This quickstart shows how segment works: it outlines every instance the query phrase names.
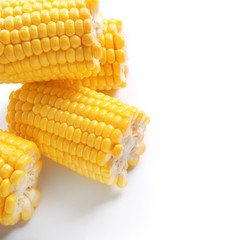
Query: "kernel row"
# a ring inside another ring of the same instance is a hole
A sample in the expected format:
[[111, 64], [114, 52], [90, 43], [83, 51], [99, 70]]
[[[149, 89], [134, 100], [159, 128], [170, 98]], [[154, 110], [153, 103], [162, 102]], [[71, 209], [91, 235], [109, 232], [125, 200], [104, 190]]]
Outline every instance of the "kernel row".
[[59, 150], [62, 154], [67, 153], [76, 157], [81, 158], [87, 161], [89, 161], [89, 160], [95, 164], [95, 160], [99, 166], [104, 166], [109, 160], [111, 156], [111, 153], [106, 153], [100, 150], [95, 149], [83, 144], [77, 144], [73, 142], [71, 142], [64, 138], [55, 136], [54, 134], [47, 133], [47, 132], [39, 129], [35, 127], [31, 127], [27, 125], [18, 123], [14, 124], [10, 124], [10, 130], [17, 133], [20, 128], [20, 132], [21, 136], [28, 136], [28, 138], [33, 137], [33, 138], [39, 147], [41, 143], [51, 147]]
[[[12, 20], [8, 22], [8, 17], [3, 24], [0, 19], [0, 25], [5, 24], [0, 31], [0, 43], [6, 45], [11, 43], [14, 44], [32, 40], [33, 39], [37, 39], [66, 36], [70, 37], [74, 36], [78, 36], [78, 38], [82, 38], [82, 43], [86, 46], [91, 46], [93, 42], [92, 28], [90, 20], [78, 20], [74, 21], [69, 19], [64, 22], [58, 21], [57, 23], [53, 22], [49, 22], [48, 24], [40, 23], [38, 26], [34, 25], [28, 24], [28, 26], [21, 26], [17, 28]], [[74, 41], [74, 37], [72, 40], [74, 46]]]
[[59, 9], [55, 7], [54, 7], [50, 9], [33, 9], [28, 5], [23, 5], [25, 6], [8, 7], [2, 10], [1, 19], [1, 28], [3, 25], [6, 29], [6, 26], [10, 26], [14, 25], [18, 29], [22, 26], [29, 26], [32, 24], [39, 25], [37, 24], [43, 23], [47, 24], [51, 21], [56, 22], [61, 21], [65, 21], [69, 19], [74, 20], [83, 19], [81, 20], [89, 19], [91, 18], [90, 13], [90, 11], [85, 7], [79, 8], [73, 7], [69, 9], [63, 8]]

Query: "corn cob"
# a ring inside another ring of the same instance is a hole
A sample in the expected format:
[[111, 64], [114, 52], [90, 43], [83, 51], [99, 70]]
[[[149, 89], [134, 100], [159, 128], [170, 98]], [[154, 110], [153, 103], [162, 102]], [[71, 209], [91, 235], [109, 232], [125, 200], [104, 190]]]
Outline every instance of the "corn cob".
[[61, 79], [79, 79], [90, 76], [92, 73], [97, 74], [100, 70], [100, 65], [99, 60], [102, 55], [102, 49], [97, 36], [101, 35], [101, 15], [97, 13], [98, 9], [98, 1], [92, 0], [31, 0], [6, 0], [0, 2], [0, 83], [21, 83], [39, 81], [45, 81]]
[[21, 217], [24, 220], [29, 220], [33, 213], [34, 209], [38, 204], [40, 197], [40, 192], [36, 188], [38, 178], [41, 168], [40, 153], [35, 143], [29, 141], [13, 135], [13, 134], [0, 130], [0, 223], [4, 225], [11, 225], [16, 224]]
[[55, 161], [81, 174], [88, 176], [93, 179], [111, 185], [117, 184], [120, 187], [125, 187], [128, 181], [127, 176], [127, 170], [129, 165], [135, 166], [139, 160], [139, 156], [144, 152], [145, 147], [142, 142], [143, 136], [146, 126], [149, 121], [149, 117], [142, 111], [123, 103], [115, 98], [94, 91], [87, 88], [81, 87], [78, 89], [66, 83], [50, 82], [43, 83], [29, 83], [11, 94], [7, 117], [8, 129], [15, 134], [33, 141], [37, 144], [43, 154]]
[[71, 82], [78, 86], [82, 86], [90, 88], [96, 90], [107, 90], [116, 89], [122, 87], [126, 87], [126, 79], [125, 77], [128, 71], [127, 60], [125, 35], [122, 31], [122, 21], [114, 19], [108, 20], [104, 19], [102, 30], [103, 30], [103, 34], [99, 37], [99, 41], [102, 47], [102, 57], [100, 60], [100, 72], [97, 74], [93, 73], [90, 77], [79, 80], [75, 80]]

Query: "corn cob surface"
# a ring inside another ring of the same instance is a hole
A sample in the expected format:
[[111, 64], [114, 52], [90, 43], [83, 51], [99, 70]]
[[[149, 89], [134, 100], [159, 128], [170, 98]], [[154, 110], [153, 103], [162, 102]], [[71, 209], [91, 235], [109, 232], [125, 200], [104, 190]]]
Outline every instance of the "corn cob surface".
[[142, 141], [146, 127], [149, 121], [149, 117], [143, 112], [116, 99], [83, 87], [77, 88], [66, 83], [50, 82], [45, 83], [32, 83], [26, 84], [21, 88], [10, 95], [10, 102], [8, 106], [7, 122], [10, 131], [18, 135], [33, 141], [37, 144], [43, 154], [55, 161], [79, 173], [106, 184], [112, 185], [116, 184], [120, 187], [124, 187], [128, 184], [127, 171], [129, 165], [133, 166], [137, 164], [140, 156], [144, 151], [145, 147]]
[[17, 223], [20, 218], [24, 220], [29, 220], [33, 214], [34, 208], [38, 205], [40, 197], [40, 193], [36, 187], [38, 179], [42, 164], [40, 160], [40, 153], [35, 143], [29, 141], [16, 136], [10, 133], [0, 130], [0, 223], [4, 225], [13, 225]]
[[73, 80], [72, 83], [78, 86], [82, 86], [90, 88], [96, 90], [108, 90], [122, 88], [126, 87], [126, 75], [128, 71], [127, 58], [126, 36], [122, 30], [122, 20], [110, 19], [111, 20], [104, 19], [102, 30], [103, 30], [103, 34], [99, 37], [99, 41], [102, 47], [102, 57], [100, 60], [100, 72], [97, 74], [93, 73], [90, 77], [79, 80]]
[[100, 65], [99, 60], [102, 55], [102, 49], [97, 37], [101, 34], [102, 17], [98, 12], [98, 1], [80, 0], [20, 0], [16, 1], [12, 0], [5, 0], [0, 2], [0, 83], [21, 83], [39, 81], [45, 81], [61, 79], [81, 79], [85, 77], [89, 77], [92, 73], [97, 74], [100, 70]]

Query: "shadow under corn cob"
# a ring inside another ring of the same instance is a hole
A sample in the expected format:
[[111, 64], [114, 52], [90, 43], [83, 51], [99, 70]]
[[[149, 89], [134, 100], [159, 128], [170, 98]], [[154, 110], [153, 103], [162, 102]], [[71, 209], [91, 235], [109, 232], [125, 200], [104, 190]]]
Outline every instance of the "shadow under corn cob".
[[21, 88], [10, 95], [10, 102], [8, 106], [7, 122], [10, 131], [18, 135], [33, 141], [37, 144], [43, 154], [55, 161], [91, 178], [110, 185], [116, 184], [120, 187], [124, 187], [128, 184], [127, 171], [129, 165], [136, 165], [139, 160], [139, 156], [144, 152], [145, 147], [142, 141], [146, 127], [149, 121], [149, 117], [143, 112], [116, 99], [83, 87], [75, 88], [67, 83], [51, 82], [45, 83], [36, 83], [26, 84]]

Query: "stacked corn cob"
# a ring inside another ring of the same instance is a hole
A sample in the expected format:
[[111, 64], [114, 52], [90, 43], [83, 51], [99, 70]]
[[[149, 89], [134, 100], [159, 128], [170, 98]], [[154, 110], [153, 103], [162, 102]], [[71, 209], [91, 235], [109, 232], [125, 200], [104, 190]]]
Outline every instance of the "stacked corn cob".
[[98, 41], [98, 35], [100, 35], [100, 17], [94, 9], [91, 14], [84, 0], [59, 1], [25, 0], [14, 1], [8, 0], [0, 3], [1, 14], [0, 23], [0, 82], [19, 82], [21, 83], [39, 81], [46, 81], [60, 79], [80, 79], [98, 73], [100, 69], [99, 60], [101, 57], [102, 51], [101, 46]]
[[0, 83], [25, 83], [22, 87], [16, 91], [11, 93], [7, 116], [8, 130], [19, 137], [0, 130], [0, 223], [7, 225], [15, 224], [21, 218], [25, 220], [29, 219], [38, 203], [40, 194], [36, 188], [37, 179], [41, 168], [39, 151], [56, 162], [93, 179], [109, 185], [117, 185], [124, 188], [128, 183], [127, 172], [129, 166], [134, 166], [138, 163], [140, 155], [144, 152], [145, 146], [142, 141], [149, 118], [145, 113], [114, 98], [94, 91], [115, 89], [126, 86], [126, 75], [128, 71], [125, 35], [122, 31], [122, 22], [116, 19], [102, 20], [102, 15], [98, 12], [99, 0], [7, 0], [0, 2]]
[[127, 172], [128, 164], [135, 165], [144, 150], [144, 144], [141, 143], [146, 125], [149, 121], [148, 115], [134, 107], [125, 104], [116, 99], [83, 87], [74, 90], [73, 87], [62, 83], [49, 83], [41, 83], [25, 84], [22, 88], [11, 94], [7, 118], [9, 130], [18, 135], [33, 141], [37, 144], [43, 153], [55, 161], [68, 167], [80, 173], [110, 185], [115, 184], [124, 188], [127, 184]]
[[40, 197], [40, 192], [36, 188], [38, 178], [41, 168], [40, 154], [38, 149], [35, 143], [28, 141], [9, 133], [0, 130], [0, 223], [4, 225], [10, 225], [15, 224], [21, 217], [24, 221], [30, 219], [33, 213], [34, 209], [37, 205], [39, 201]]

